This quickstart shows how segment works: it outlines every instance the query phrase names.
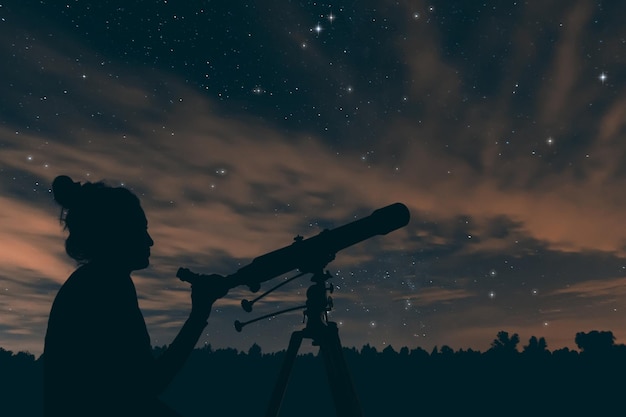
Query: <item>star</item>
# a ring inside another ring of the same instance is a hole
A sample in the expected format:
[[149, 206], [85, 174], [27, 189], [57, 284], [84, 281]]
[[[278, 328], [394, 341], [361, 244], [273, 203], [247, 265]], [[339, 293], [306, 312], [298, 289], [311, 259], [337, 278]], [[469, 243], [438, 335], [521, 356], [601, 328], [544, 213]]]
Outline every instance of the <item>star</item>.
[[607, 74], [604, 72], [602, 72], [598, 77], [603, 86], [607, 79]]
[[314, 31], [319, 34], [323, 29], [319, 23], [314, 27], [313, 31], [314, 29]]

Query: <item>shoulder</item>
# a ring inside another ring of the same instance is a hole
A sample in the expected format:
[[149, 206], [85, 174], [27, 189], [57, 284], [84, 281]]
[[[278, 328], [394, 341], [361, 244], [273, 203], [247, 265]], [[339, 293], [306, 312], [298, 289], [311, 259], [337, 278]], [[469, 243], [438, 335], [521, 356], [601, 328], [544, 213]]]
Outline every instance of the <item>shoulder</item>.
[[132, 281], [129, 276], [118, 273], [108, 268], [102, 268], [95, 265], [86, 264], [81, 266], [72, 273], [60, 289], [55, 299], [55, 303], [71, 304], [77, 306], [88, 307], [90, 306], [95, 307], [104, 302], [109, 303], [113, 303], [128, 296], [135, 297], [135, 290]]

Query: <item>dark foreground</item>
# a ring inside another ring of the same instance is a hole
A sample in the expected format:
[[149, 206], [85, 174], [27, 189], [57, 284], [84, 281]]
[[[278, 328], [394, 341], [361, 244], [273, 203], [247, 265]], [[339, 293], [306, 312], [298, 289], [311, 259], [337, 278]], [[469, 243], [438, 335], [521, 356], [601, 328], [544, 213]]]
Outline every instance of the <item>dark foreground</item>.
[[[361, 350], [344, 348], [344, 353], [364, 416], [424, 416], [431, 415], [522, 416], [625, 414], [622, 396], [626, 389], [626, 345], [614, 345], [611, 332], [578, 333], [576, 340], [581, 352], [565, 349], [549, 352], [543, 339], [531, 338], [528, 345], [519, 348], [517, 335], [510, 336], [505, 332], [500, 332], [488, 351], [454, 351], [447, 346], [428, 352], [419, 348], [411, 350], [404, 348], [397, 351], [390, 347], [380, 352], [366, 344]], [[184, 369], [162, 398], [185, 416], [263, 416], [285, 353], [263, 354], [255, 344], [247, 353], [231, 349], [213, 350], [209, 347], [195, 350]], [[14, 353], [0, 348], [0, 416], [40, 417], [42, 413], [42, 359], [24, 352]], [[334, 416], [335, 412], [323, 363], [320, 357], [308, 353], [296, 359], [281, 411], [280, 416]], [[155, 348], [155, 355], [160, 354], [160, 348]]]

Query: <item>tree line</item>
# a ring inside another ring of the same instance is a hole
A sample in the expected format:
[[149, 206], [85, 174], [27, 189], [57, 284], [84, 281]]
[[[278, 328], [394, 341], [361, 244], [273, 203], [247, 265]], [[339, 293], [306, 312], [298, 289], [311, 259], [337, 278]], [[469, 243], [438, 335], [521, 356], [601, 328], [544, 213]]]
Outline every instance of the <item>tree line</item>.
[[[379, 350], [368, 344], [359, 349], [344, 347], [343, 352], [364, 416], [489, 415], [497, 416], [530, 415], [594, 415], [621, 410], [621, 397], [625, 387], [626, 345], [616, 343], [611, 331], [578, 332], [574, 338], [578, 351], [567, 348], [550, 351], [544, 338], [531, 337], [523, 346], [518, 335], [500, 331], [485, 352], [469, 349], [456, 351], [446, 345], [427, 351], [419, 347], [394, 349], [391, 345]], [[214, 349], [209, 345], [195, 349], [181, 372], [162, 397], [184, 416], [235, 415], [259, 416], [264, 414], [286, 351], [264, 353], [258, 344], [253, 344], [246, 352], [231, 348]], [[0, 347], [0, 416], [40, 417], [42, 413], [42, 356], [37, 358], [28, 352], [13, 353]], [[281, 410], [281, 416], [304, 416], [335, 415], [333, 403], [325, 368], [318, 354], [299, 354], [295, 360]], [[154, 355], [158, 356], [166, 347], [153, 348]]]

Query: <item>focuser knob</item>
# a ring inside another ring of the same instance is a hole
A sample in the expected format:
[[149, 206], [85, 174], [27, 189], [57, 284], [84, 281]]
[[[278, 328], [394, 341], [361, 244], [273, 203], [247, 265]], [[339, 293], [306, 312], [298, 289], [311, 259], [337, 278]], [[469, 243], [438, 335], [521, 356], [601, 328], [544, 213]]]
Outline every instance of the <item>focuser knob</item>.
[[242, 308], [247, 312], [251, 312], [252, 310], [252, 302], [246, 299], [243, 299], [241, 302]]
[[237, 332], [241, 332], [243, 327], [243, 324], [238, 320], [237, 319], [234, 323], [234, 326]]

